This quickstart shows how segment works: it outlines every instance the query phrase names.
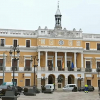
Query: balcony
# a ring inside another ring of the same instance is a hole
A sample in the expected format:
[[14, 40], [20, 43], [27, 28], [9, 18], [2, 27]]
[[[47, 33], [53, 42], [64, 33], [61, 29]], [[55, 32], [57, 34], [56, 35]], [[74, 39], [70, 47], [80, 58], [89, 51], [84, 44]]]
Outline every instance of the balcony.
[[29, 66], [26, 67], [25, 65], [24, 71], [31, 71], [31, 67]]
[[1, 43], [1, 46], [4, 46], [4, 43]]
[[100, 72], [100, 67], [99, 67], [95, 70], [98, 72]]
[[48, 67], [48, 71], [54, 71], [54, 67], [50, 66]]
[[61, 67], [58, 67], [58, 71], [64, 71], [65, 69]]
[[75, 70], [70, 67], [68, 67], [68, 71], [73, 71]]
[[92, 72], [92, 69], [90, 68], [85, 68], [85, 72]]
[[77, 71], [81, 71], [81, 68], [77, 68]]
[[20, 69], [16, 66], [14, 67], [12, 67], [11, 70], [14, 71], [12, 70], [17, 71]]

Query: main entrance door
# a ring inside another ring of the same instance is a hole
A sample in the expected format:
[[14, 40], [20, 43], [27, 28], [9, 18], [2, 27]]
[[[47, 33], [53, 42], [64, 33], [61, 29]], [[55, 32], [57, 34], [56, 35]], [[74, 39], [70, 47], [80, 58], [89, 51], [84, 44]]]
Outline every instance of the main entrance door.
[[55, 83], [55, 79], [54, 74], [53, 76], [52, 74], [48, 76], [48, 84], [54, 84]]
[[68, 84], [74, 84], [74, 76], [73, 75], [69, 75], [68, 78]]
[[57, 60], [58, 71], [61, 71], [62, 70], [61, 61], [62, 60]]

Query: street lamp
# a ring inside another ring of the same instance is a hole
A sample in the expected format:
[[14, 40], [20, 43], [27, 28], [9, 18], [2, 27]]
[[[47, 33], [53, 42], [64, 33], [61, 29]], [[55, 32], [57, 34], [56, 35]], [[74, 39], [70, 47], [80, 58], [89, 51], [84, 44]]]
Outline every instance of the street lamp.
[[14, 50], [14, 59], [13, 57], [14, 62], [14, 66], [12, 66], [13, 74], [13, 90], [15, 93], [14, 82], [14, 78], [15, 66], [15, 61], [20, 59], [15, 57], [15, 52], [17, 52], [17, 56], [19, 56], [20, 50], [19, 49], [19, 45], [15, 45], [10, 47], [10, 49], [9, 53], [11, 57]]
[[[31, 56], [31, 61], [33, 61], [34, 61], [34, 83], [33, 88], [33, 92], [34, 94], [36, 90], [35, 79], [35, 67], [39, 66], [35, 64], [35, 62], [36, 60], [38, 63], [39, 59], [37, 59], [37, 55], [35, 56]], [[32, 59], [33, 59], [34, 60], [32, 60]]]

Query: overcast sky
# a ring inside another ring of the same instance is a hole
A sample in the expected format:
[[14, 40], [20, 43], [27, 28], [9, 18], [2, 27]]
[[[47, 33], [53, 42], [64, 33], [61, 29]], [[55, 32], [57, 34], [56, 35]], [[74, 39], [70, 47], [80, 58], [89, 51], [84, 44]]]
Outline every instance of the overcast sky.
[[[54, 16], [56, 12], [57, 8], [57, 4], [58, 0], [0, 0], [0, 28], [13, 29], [19, 29], [32, 30], [37, 30], [40, 25], [42, 29], [43, 28], [46, 26], [50, 29], [53, 29], [55, 25], [55, 20]], [[77, 28], [75, 29], [78, 30], [81, 28], [84, 33], [93, 33], [100, 34], [100, 0], [59, 0], [59, 5], [62, 16], [62, 28], [64, 28], [64, 27], [68, 30], [72, 30], [73, 28]]]

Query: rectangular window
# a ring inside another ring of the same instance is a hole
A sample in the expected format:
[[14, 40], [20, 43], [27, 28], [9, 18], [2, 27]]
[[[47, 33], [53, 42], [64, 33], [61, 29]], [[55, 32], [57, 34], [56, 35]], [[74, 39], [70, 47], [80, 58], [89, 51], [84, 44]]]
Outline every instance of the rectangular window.
[[25, 70], [30, 71], [30, 60], [25, 60]]
[[87, 80], [87, 85], [91, 85], [91, 80]]
[[100, 62], [97, 62], [97, 67], [100, 67]]
[[30, 47], [30, 40], [26, 40], [26, 47]]
[[14, 67], [15, 72], [16, 70], [17, 72], [17, 61], [19, 60], [15, 60], [15, 62], [13, 58], [12, 61], [12, 71]]
[[17, 60], [14, 61], [14, 59], [12, 59], [12, 67], [17, 67]]
[[89, 50], [90, 48], [90, 47], [89, 43], [86, 43], [86, 50]]
[[5, 39], [1, 39], [1, 46], [4, 46], [5, 43]]
[[86, 61], [86, 68], [91, 68], [91, 66], [90, 61]]
[[30, 86], [30, 79], [25, 79], [25, 86]]
[[16, 47], [17, 47], [17, 40], [14, 40], [14, 42], [13, 46]]
[[4, 66], [3, 65], [3, 59], [0, 59], [0, 67]]
[[100, 50], [100, 43], [97, 43], [97, 50]]

